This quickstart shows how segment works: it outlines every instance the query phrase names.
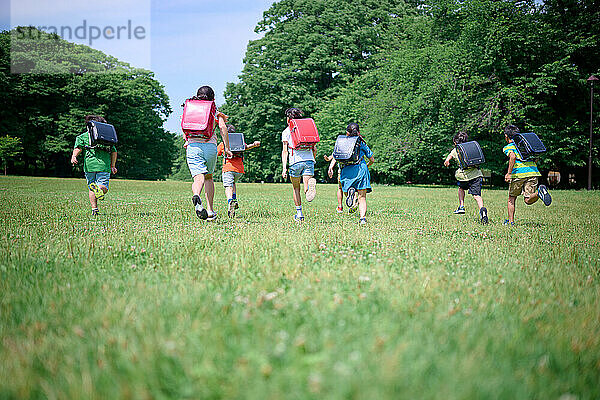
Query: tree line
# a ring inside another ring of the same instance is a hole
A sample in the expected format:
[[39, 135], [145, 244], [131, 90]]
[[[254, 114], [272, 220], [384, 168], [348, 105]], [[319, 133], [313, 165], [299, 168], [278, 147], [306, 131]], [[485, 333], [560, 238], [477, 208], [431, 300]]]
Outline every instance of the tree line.
[[[76, 136], [85, 130], [84, 117], [89, 114], [103, 115], [116, 128], [119, 140], [118, 151], [119, 176], [137, 179], [164, 179], [171, 174], [176, 151], [174, 135], [163, 129], [163, 122], [171, 112], [168, 99], [163, 87], [150, 71], [135, 68], [101, 52], [82, 45], [73, 44], [63, 40], [59, 36], [35, 30], [36, 35], [28, 35], [11, 46], [11, 34], [17, 35], [16, 30], [0, 32], [0, 98], [2, 102], [0, 109], [0, 136], [18, 139], [20, 148], [11, 158], [3, 161], [12, 173], [27, 175], [66, 176], [81, 176], [81, 171], [71, 169], [69, 156]], [[21, 73], [11, 73], [11, 60], [13, 69]]]
[[[600, 11], [598, 2], [590, 0], [507, 1], [469, 0], [400, 1], [396, 0], [280, 0], [265, 12], [255, 30], [264, 36], [249, 43], [239, 82], [227, 84], [223, 109], [235, 126], [263, 144], [262, 149], [247, 156], [247, 179], [277, 181], [280, 173], [280, 134], [285, 125], [284, 110], [291, 106], [300, 107], [316, 120], [323, 143], [318, 148], [320, 155], [331, 152], [335, 138], [352, 121], [358, 122], [378, 161], [372, 168], [373, 181], [384, 183], [451, 183], [453, 174], [442, 166], [443, 157], [452, 147], [452, 136], [462, 129], [482, 145], [487, 161], [484, 166], [501, 182], [505, 167], [503, 127], [510, 122], [538, 134], [549, 149], [538, 162], [542, 169], [576, 174], [578, 183], [585, 183], [589, 124], [589, 90], [585, 78], [600, 70]], [[325, 176], [325, 163], [320, 161], [321, 178]], [[594, 168], [600, 167], [596, 146]]]

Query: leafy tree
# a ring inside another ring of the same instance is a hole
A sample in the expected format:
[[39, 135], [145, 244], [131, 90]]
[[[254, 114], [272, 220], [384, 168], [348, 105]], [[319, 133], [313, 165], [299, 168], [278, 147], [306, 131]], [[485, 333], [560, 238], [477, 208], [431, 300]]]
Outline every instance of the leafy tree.
[[[11, 35], [19, 35], [18, 28], [10, 32], [0, 32], [0, 95], [4, 103], [0, 110], [0, 127], [3, 131], [21, 139], [24, 147], [23, 164], [19, 166], [19, 173], [64, 176], [72, 175], [69, 157], [76, 136], [85, 130], [84, 117], [88, 114], [101, 114], [116, 128], [119, 140], [119, 176], [142, 179], [163, 179], [170, 174], [175, 153], [174, 135], [164, 130], [162, 124], [171, 111], [163, 86], [155, 79], [152, 72], [136, 68], [88, 47], [67, 42], [54, 35], [50, 35], [31, 28], [25, 28], [32, 34], [16, 41], [17, 45], [11, 48]], [[12, 68], [24, 73], [11, 73], [11, 56]]]
[[21, 155], [23, 150], [20, 139], [6, 135], [6, 136], [0, 138], [0, 159], [2, 163], [4, 170], [4, 175], [7, 175], [7, 171], [8, 163], [14, 160], [17, 156]]

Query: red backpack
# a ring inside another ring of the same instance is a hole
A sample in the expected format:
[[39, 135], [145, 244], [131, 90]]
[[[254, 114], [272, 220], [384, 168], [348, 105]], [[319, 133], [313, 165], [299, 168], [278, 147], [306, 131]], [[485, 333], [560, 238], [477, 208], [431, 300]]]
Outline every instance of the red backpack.
[[301, 119], [289, 119], [289, 126], [291, 137], [291, 143], [288, 145], [293, 149], [312, 149], [320, 140], [318, 132], [314, 120], [310, 118], [305, 118]]
[[209, 140], [213, 135], [216, 112], [216, 107], [214, 101], [188, 99], [185, 102], [181, 124], [182, 129], [186, 137], [186, 139], [190, 137], [201, 137]]

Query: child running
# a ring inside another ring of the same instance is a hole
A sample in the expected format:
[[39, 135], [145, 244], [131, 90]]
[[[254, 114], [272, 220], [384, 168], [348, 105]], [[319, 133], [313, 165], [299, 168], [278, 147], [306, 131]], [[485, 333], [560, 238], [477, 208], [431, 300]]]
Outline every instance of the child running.
[[[353, 206], [355, 192], [358, 192], [358, 205], [360, 216], [359, 224], [364, 225], [367, 223], [366, 216], [367, 209], [366, 194], [372, 191], [370, 183], [370, 177], [369, 168], [374, 162], [373, 153], [366, 143], [360, 137], [359, 158], [360, 161], [356, 164], [349, 164], [341, 167], [340, 178], [343, 192], [347, 195], [346, 204], [349, 208]], [[360, 136], [359, 125], [356, 123], [350, 123], [347, 127], [346, 136]], [[332, 158], [328, 170], [329, 178], [333, 177], [333, 170], [336, 160]], [[365, 162], [366, 157], [369, 163]]]
[[[488, 224], [488, 215], [487, 210], [484, 206], [481, 194], [482, 183], [483, 175], [479, 167], [461, 168], [456, 147], [454, 147], [445, 159], [444, 164], [447, 168], [450, 164], [450, 160], [454, 159], [459, 163], [459, 167], [455, 172], [455, 178], [457, 178], [459, 206], [454, 212], [454, 214], [465, 214], [464, 200], [465, 196], [465, 190], [468, 190], [468, 193], [472, 195], [479, 208], [479, 214], [482, 224]], [[467, 142], [468, 136], [466, 132], [458, 132], [453, 138], [453, 142], [455, 146], [462, 143]]]
[[504, 133], [505, 139], [508, 144], [502, 149], [509, 159], [508, 170], [505, 176], [505, 181], [509, 183], [508, 214], [508, 218], [504, 222], [505, 225], [514, 225], [515, 203], [517, 197], [522, 194], [524, 199], [525, 204], [530, 205], [535, 203], [539, 198], [548, 207], [552, 201], [548, 188], [544, 185], [538, 185], [538, 179], [541, 175], [535, 162], [531, 160], [522, 160], [520, 153], [513, 140], [515, 135], [519, 133], [519, 128], [514, 125], [508, 125], [505, 129]]
[[[114, 145], [110, 146], [97, 145], [91, 148], [90, 138], [87, 130], [76, 137], [75, 144], [71, 159], [72, 166], [78, 164], [77, 158], [83, 151], [84, 155], [84, 171], [89, 191], [89, 199], [91, 206], [92, 215], [95, 216], [99, 214], [97, 200], [102, 200], [109, 189], [109, 183], [110, 175], [117, 173], [116, 163], [117, 157], [117, 151]], [[107, 122], [102, 116], [92, 115], [88, 115], [85, 118], [86, 127], [90, 121], [105, 123]]]
[[[223, 157], [222, 178], [228, 205], [228, 215], [231, 219], [235, 216], [235, 212], [239, 207], [237, 197], [236, 183], [244, 172], [243, 155], [234, 153], [232, 158]], [[250, 145], [246, 144], [245, 151], [260, 146], [260, 141], [256, 141]], [[223, 143], [220, 143], [217, 148], [217, 156], [222, 156], [224, 153], [224, 147]], [[232, 125], [227, 125], [228, 133], [234, 133], [236, 128]]]
[[[211, 135], [208, 139], [201, 136], [189, 136], [185, 144], [187, 163], [191, 174], [193, 178], [192, 190], [193, 194], [192, 200], [197, 216], [203, 220], [212, 221], [216, 219], [217, 215], [214, 211], [213, 207], [214, 193], [214, 184], [213, 175], [216, 163], [217, 153], [217, 141], [213, 131]], [[228, 133], [226, 123], [227, 116], [217, 110], [214, 116], [215, 120], [218, 124], [224, 145], [224, 154], [231, 159], [232, 155], [229, 146]], [[208, 86], [203, 86], [198, 89], [197, 95], [191, 99], [198, 100], [214, 101], [214, 92], [212, 88]], [[205, 187], [206, 209], [203, 205], [199, 195]]]
[[[304, 216], [302, 210], [300, 188], [301, 180], [303, 182], [306, 199], [309, 203], [315, 198], [316, 192], [316, 181], [314, 178], [314, 169], [315, 163], [316, 147], [309, 149], [292, 149], [290, 146], [292, 142], [289, 126], [283, 130], [281, 137], [282, 143], [282, 151], [281, 155], [282, 165], [282, 176], [284, 180], [287, 179], [288, 169], [287, 167], [289, 158], [289, 172], [290, 178], [293, 188], [293, 198], [296, 208], [296, 212], [293, 219], [297, 222], [304, 222]], [[288, 124], [291, 119], [298, 119], [303, 117], [303, 112], [297, 108], [288, 108], [285, 113]]]

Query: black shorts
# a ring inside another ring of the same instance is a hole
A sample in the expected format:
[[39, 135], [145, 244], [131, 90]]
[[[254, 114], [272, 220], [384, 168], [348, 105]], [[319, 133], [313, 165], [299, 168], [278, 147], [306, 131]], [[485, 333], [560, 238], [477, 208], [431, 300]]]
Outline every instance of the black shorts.
[[458, 186], [464, 190], [468, 189], [468, 193], [474, 196], [481, 196], [482, 181], [482, 177], [478, 177], [468, 181], [459, 181], [457, 182]]

